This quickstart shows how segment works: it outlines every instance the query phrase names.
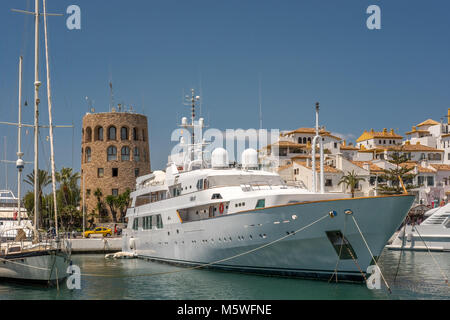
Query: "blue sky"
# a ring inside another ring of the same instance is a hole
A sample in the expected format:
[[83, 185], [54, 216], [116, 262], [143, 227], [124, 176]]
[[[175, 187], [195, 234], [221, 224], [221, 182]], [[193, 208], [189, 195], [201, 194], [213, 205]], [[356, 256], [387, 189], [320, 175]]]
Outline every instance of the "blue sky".
[[[57, 129], [55, 140], [57, 168], [65, 166], [80, 168], [81, 118], [88, 110], [85, 96], [93, 100], [96, 111], [108, 111], [110, 98], [108, 82], [113, 81], [115, 102], [122, 102], [147, 115], [149, 120], [152, 169], [163, 169], [172, 146], [170, 135], [182, 116], [189, 116], [189, 108], [181, 103], [182, 92], [194, 88], [203, 92], [202, 112], [210, 126], [222, 130], [228, 128], [258, 128], [258, 76], [262, 79], [263, 128], [283, 130], [314, 126], [314, 103], [319, 100], [321, 107], [321, 123], [331, 131], [356, 138], [366, 129], [395, 128], [403, 135], [414, 125], [428, 118], [437, 120], [446, 115], [450, 102], [450, 2], [443, 0], [422, 1], [311, 0], [281, 1], [251, 0], [129, 1], [47, 0], [49, 12], [64, 13], [69, 5], [76, 4], [81, 8], [81, 30], [67, 30], [66, 17], [49, 17], [49, 29], [55, 122], [59, 124], [75, 124], [75, 129]], [[32, 123], [33, 113], [34, 31], [33, 17], [11, 12], [11, 8], [34, 10], [34, 0], [5, 0], [0, 2], [0, 118], [4, 121], [17, 121], [18, 55], [24, 55], [24, 96], [29, 106], [24, 109], [24, 122]], [[16, 160], [16, 128], [0, 126], [0, 155], [4, 158], [4, 136], [7, 136], [7, 159]], [[373, 3], [381, 7], [382, 30], [368, 30], [366, 26], [366, 8]], [[46, 92], [44, 85], [41, 94], [41, 122], [48, 123]], [[33, 151], [31, 130], [24, 140], [25, 160], [31, 160]], [[49, 149], [43, 132], [42, 168], [47, 169]], [[9, 166], [8, 185], [15, 189], [16, 179], [14, 167]], [[0, 164], [0, 187], [5, 185], [5, 167]], [[41, 65], [41, 80], [45, 79], [44, 64]], [[24, 173], [32, 172], [29, 164]]]

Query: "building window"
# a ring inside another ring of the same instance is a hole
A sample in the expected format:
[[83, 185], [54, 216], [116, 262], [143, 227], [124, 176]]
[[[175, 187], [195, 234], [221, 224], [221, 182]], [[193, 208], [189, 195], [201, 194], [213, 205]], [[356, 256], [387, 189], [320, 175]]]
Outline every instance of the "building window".
[[85, 162], [91, 162], [91, 148], [89, 147], [88, 146], [85, 150]]
[[135, 177], [139, 177], [139, 168], [135, 168], [134, 170], [135, 174]]
[[124, 127], [122, 127], [121, 130], [121, 140], [128, 140], [128, 128]]
[[112, 177], [118, 177], [118, 168], [112, 168]]
[[119, 192], [118, 193], [118, 189], [112, 189], [112, 195], [114, 196], [118, 196]]
[[138, 132], [137, 128], [133, 128], [133, 140], [137, 141], [138, 139]]
[[114, 146], [109, 146], [107, 150], [107, 159], [108, 161], [112, 161], [117, 160], [117, 148]]
[[103, 127], [98, 127], [96, 130], [95, 138], [97, 138], [94, 140], [99, 141], [103, 141]]
[[425, 180], [423, 176], [418, 176], [418, 185], [420, 186], [424, 185], [424, 180]]
[[130, 151], [129, 147], [125, 146], [123, 148], [122, 146], [121, 153], [121, 160], [124, 161], [129, 161], [130, 159]]
[[434, 186], [434, 177], [432, 176], [427, 176], [427, 186]]
[[97, 171], [98, 175], [98, 178], [100, 178], [104, 177], [104, 169], [102, 168], [98, 168], [98, 173]]
[[85, 142], [91, 142], [92, 138], [92, 129], [89, 127], [87, 127], [86, 130]]
[[116, 128], [113, 126], [112, 126], [108, 128], [108, 140], [116, 140]]
[[140, 160], [140, 156], [139, 149], [140, 148], [136, 147], [134, 149], [134, 161], [138, 162]]
[[332, 184], [332, 179], [326, 179], [325, 184], [325, 186], [330, 187], [334, 184]]
[[89, 197], [91, 193], [91, 189], [87, 189], [86, 191], [86, 195]]

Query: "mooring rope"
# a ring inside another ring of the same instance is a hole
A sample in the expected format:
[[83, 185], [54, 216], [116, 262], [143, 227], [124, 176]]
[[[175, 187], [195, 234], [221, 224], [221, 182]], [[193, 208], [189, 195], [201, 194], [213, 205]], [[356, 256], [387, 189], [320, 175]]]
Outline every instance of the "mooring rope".
[[264, 248], [294, 235], [297, 233], [302, 231], [308, 228], [326, 218], [330, 216], [328, 214], [324, 216], [307, 225], [280, 238], [258, 247], [227, 258], [222, 259], [209, 263], [199, 265], [179, 270], [162, 272], [145, 274], [135, 275], [125, 275], [121, 276], [104, 274], [98, 274], [82, 273], [81, 276], [94, 277], [108, 277], [121, 278], [134, 277], [153, 276], [160, 275], [177, 273], [184, 272], [210, 266], [211, 265], [234, 259], [235, 258], [246, 255]]
[[394, 278], [394, 282], [395, 282], [398, 274], [400, 265], [401, 259], [403, 252], [405, 240], [406, 234], [406, 229], [407, 223], [409, 220], [409, 215], [405, 218], [403, 230], [402, 244], [401, 249], [397, 266], [396, 271]]
[[439, 269], [441, 273], [445, 280], [445, 283], [449, 286], [450, 286], [449, 283], [448, 278], [445, 273], [441, 268], [439, 264], [437, 262], [430, 250], [426, 243], [420, 234], [416, 226], [415, 230], [423, 242], [434, 262]]
[[380, 271], [381, 276], [390, 294], [392, 292], [382, 272], [381, 273], [381, 268], [379, 268], [379, 267], [376, 260], [375, 259], [370, 248], [367, 243], [363, 234], [360, 229], [358, 224], [353, 214], [351, 214], [353, 220], [368, 250], [375, 264], [378, 268]]

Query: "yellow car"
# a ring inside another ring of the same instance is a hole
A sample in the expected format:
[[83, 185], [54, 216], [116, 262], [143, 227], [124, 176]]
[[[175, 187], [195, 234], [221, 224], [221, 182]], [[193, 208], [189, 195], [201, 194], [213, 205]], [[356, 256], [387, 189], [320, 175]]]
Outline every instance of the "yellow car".
[[112, 230], [109, 228], [101, 227], [96, 227], [94, 230], [90, 230], [85, 232], [84, 235], [85, 238], [91, 238], [89, 237], [93, 234], [102, 234], [104, 238], [105, 237], [108, 236], [112, 236]]

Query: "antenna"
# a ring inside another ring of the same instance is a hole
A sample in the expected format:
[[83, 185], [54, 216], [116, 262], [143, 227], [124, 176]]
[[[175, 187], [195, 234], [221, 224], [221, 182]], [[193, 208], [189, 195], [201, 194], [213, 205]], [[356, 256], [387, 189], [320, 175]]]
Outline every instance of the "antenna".
[[113, 86], [111, 81], [109, 82], [110, 92], [110, 110], [108, 111], [111, 111], [114, 105], [114, 101]]
[[[200, 100], [200, 96], [196, 96], [195, 94], [195, 90], [191, 88], [191, 96], [190, 98], [187, 94], [185, 97], [184, 105], [191, 106], [191, 124], [192, 125], [188, 126], [192, 128], [192, 134], [191, 132], [192, 139], [191, 144], [192, 142], [192, 147], [191, 160], [193, 161], [195, 158], [194, 152], [195, 138], [195, 111], [196, 103]], [[187, 126], [185, 125], [185, 127], [189, 127]]]
[[87, 102], [88, 106], [88, 110], [90, 110], [87, 112], [95, 113], [95, 107], [94, 109], [93, 104], [94, 100], [93, 102], [87, 95], [85, 98], [85, 99]]

